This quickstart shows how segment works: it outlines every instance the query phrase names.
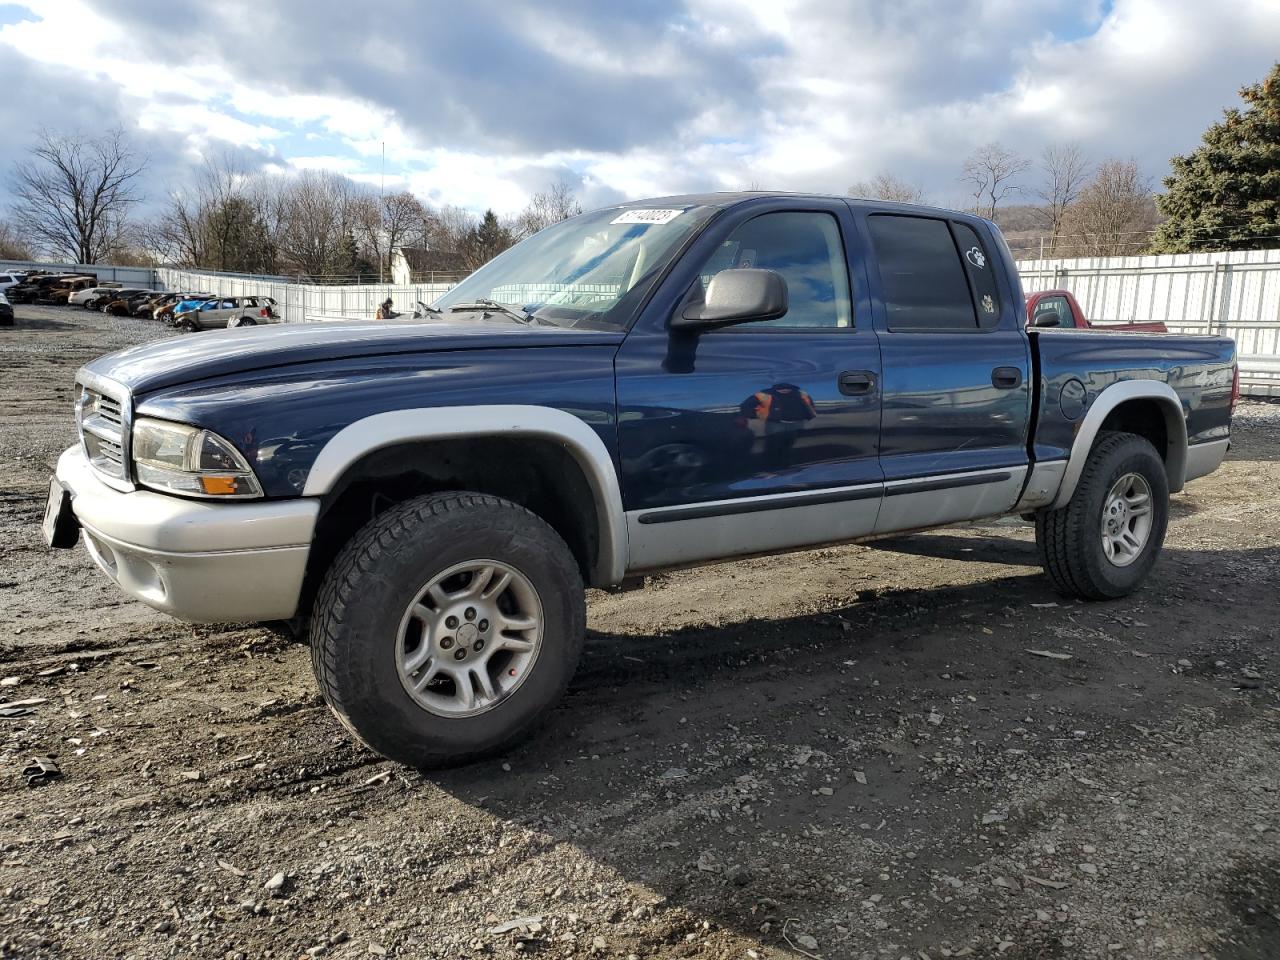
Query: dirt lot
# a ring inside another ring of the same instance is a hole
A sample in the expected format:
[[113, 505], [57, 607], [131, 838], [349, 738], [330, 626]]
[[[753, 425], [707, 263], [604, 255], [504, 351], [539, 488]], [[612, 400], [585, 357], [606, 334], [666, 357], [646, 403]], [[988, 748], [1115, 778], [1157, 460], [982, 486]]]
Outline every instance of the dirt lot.
[[[50, 465], [73, 437], [71, 382], [78, 365], [96, 354], [163, 333], [157, 325], [63, 310], [18, 307], [18, 327], [0, 331], [0, 701], [39, 700], [28, 716], [0, 719], [0, 955], [30, 957], [544, 957], [859, 958], [1280, 957], [1280, 602], [1280, 406], [1243, 404], [1229, 464], [1176, 498], [1166, 552], [1149, 587], [1124, 602], [1082, 605], [1056, 597], [1035, 566], [1030, 528], [1021, 522], [959, 528], [888, 542], [721, 566], [654, 579], [642, 592], [591, 596], [587, 656], [568, 696], [540, 735], [505, 759], [431, 776], [401, 768], [353, 747], [316, 696], [306, 650], [255, 627], [188, 627], [118, 595], [80, 550], [49, 555], [37, 535]], [[20, 774], [33, 755], [55, 756], [64, 776], [31, 788]]]

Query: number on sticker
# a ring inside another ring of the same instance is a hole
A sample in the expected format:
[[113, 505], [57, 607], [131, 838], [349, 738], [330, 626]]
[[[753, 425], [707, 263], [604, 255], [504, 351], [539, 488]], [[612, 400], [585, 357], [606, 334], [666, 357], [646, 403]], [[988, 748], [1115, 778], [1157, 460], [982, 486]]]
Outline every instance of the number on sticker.
[[659, 225], [668, 223], [685, 211], [679, 209], [632, 209], [624, 212], [610, 222], [616, 224], [636, 224]]

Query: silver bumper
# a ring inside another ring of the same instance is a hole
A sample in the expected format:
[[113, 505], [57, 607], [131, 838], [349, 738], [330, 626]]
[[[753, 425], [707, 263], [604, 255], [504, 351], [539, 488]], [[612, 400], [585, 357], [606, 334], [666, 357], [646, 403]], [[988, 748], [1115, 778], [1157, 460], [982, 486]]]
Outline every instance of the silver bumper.
[[128, 594], [174, 617], [195, 622], [256, 621], [290, 618], [296, 612], [319, 505], [317, 499], [226, 503], [195, 501], [148, 491], [118, 492], [97, 478], [78, 445], [64, 452], [57, 463], [57, 479], [72, 495], [72, 508], [83, 530], [86, 547], [95, 564]]
[[1188, 482], [1207, 475], [1217, 470], [1221, 465], [1229, 449], [1230, 443], [1229, 439], [1224, 439], [1189, 445], [1187, 452], [1185, 480]]

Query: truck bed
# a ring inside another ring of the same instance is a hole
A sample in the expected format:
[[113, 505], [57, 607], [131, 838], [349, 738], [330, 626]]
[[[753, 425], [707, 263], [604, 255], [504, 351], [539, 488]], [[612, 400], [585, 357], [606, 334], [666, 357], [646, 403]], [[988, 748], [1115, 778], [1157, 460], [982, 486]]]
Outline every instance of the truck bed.
[[[1188, 440], [1191, 445], [1229, 438], [1235, 342], [1225, 337], [1111, 331], [1104, 338], [1073, 330], [1036, 330], [1029, 331], [1039, 387], [1035, 402], [1034, 459], [1040, 461], [1063, 458], [1069, 454], [1079, 416], [1070, 417], [1072, 380], [1084, 387], [1085, 411], [1102, 390], [1118, 381], [1142, 379], [1163, 381], [1177, 393], [1187, 413]], [[1068, 391], [1068, 401], [1064, 406], [1063, 389]]]

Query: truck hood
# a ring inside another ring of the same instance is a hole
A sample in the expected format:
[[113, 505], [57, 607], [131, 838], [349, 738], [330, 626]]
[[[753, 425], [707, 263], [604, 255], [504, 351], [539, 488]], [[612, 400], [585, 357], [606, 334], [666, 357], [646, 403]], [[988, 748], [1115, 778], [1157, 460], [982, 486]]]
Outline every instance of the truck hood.
[[529, 327], [480, 320], [460, 323], [422, 322], [339, 322], [293, 325], [268, 325], [192, 334], [136, 346], [93, 360], [84, 369], [128, 387], [135, 394], [230, 374], [316, 361], [411, 353], [525, 347], [621, 344], [624, 333], [541, 326]]

